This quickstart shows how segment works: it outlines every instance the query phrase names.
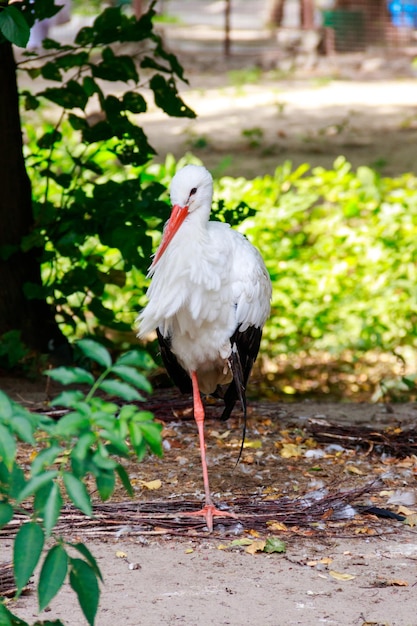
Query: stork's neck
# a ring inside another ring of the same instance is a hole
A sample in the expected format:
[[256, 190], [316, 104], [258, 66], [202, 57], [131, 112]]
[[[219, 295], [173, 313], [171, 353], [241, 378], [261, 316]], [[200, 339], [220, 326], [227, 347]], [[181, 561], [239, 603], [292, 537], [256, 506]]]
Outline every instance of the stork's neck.
[[191, 210], [189, 214], [186, 221], [188, 221], [192, 224], [196, 231], [198, 230], [203, 233], [207, 230], [207, 226], [209, 221], [211, 210], [211, 199], [209, 200], [207, 199], [196, 208], [192, 212]]

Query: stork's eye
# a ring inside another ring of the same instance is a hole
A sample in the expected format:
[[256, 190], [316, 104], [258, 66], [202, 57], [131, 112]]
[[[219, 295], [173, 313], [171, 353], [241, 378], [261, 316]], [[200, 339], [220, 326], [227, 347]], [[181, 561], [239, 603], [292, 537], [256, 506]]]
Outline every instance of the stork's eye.
[[197, 193], [197, 187], [196, 189], [195, 187], [191, 189], [190, 193], [190, 197], [194, 195], [195, 195], [196, 191]]

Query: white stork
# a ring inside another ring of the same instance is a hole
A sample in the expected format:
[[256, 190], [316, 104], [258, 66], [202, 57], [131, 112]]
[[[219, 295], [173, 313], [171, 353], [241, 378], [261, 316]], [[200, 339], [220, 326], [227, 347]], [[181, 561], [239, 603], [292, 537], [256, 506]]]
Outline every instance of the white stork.
[[205, 452], [204, 429], [204, 411], [200, 393], [222, 396], [226, 405], [221, 419], [228, 419], [237, 400], [241, 402], [246, 421], [245, 387], [259, 348], [263, 326], [270, 312], [271, 282], [261, 255], [243, 235], [234, 230], [227, 224], [209, 220], [213, 191], [212, 175], [202, 166], [188, 165], [176, 173], [172, 181], [170, 193], [172, 212], [149, 270], [152, 281], [147, 293], [148, 303], [139, 316], [139, 337], [143, 338], [156, 329], [163, 361], [170, 376], [183, 393], [193, 392], [194, 414], [198, 429], [205, 495], [205, 507], [190, 514], [205, 516], [208, 529], [212, 532], [214, 516], [234, 516], [216, 508], [211, 500]]

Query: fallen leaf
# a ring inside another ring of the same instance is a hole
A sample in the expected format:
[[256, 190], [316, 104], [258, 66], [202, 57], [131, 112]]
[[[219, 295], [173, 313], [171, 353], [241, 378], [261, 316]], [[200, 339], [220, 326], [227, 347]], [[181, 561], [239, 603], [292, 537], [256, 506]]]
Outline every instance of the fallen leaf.
[[234, 540], [229, 544], [228, 545], [229, 549], [231, 547], [247, 546], [252, 544], [253, 540], [249, 538], [241, 538], [243, 539], [238, 539]]
[[277, 532], [278, 531], [284, 531], [284, 532], [288, 530], [287, 526], [282, 522], [278, 522], [274, 520], [271, 520], [266, 522], [267, 527], [268, 525], [269, 530]]
[[266, 540], [256, 540], [246, 547], [245, 552], [246, 552], [253, 555], [257, 552], [263, 552], [265, 548], [266, 544]]
[[257, 449], [262, 448], [262, 441], [260, 440], [253, 440], [251, 441], [246, 441], [245, 440], [243, 448], [248, 448]]
[[358, 535], [361, 534], [373, 535], [376, 534], [376, 530], [367, 526], [363, 526], [363, 527], [356, 528], [354, 532]]
[[151, 481], [145, 482], [145, 481], [141, 483], [143, 487], [144, 487], [149, 490], [156, 490], [161, 488], [162, 484], [161, 480], [160, 479], [156, 479]]
[[397, 467], [402, 468], [411, 468], [415, 465], [415, 461], [411, 458], [411, 460], [408, 456], [406, 459], [399, 461], [396, 464]]
[[172, 428], [163, 428], [161, 435], [163, 438], [170, 437], [174, 438], [177, 437], [178, 433]]
[[319, 560], [315, 560], [309, 561], [306, 563], [308, 566], [313, 567], [319, 564], [329, 565], [334, 560], [330, 557], [323, 557], [323, 558]]
[[417, 514], [415, 513], [411, 515], [408, 515], [406, 518], [403, 522], [406, 525], [413, 527], [417, 525]]
[[349, 473], [359, 475], [364, 475], [364, 472], [356, 467], [352, 465], [347, 465], [345, 468]]
[[267, 538], [266, 543], [264, 548], [264, 552], [269, 553], [282, 553], [286, 552], [286, 546], [285, 542], [275, 537], [271, 537]]
[[195, 551], [191, 548], [187, 548], [185, 551], [185, 554], [190, 554], [194, 552]]
[[416, 515], [416, 512], [403, 505], [402, 505], [398, 507], [397, 512], [398, 514], [408, 516]]
[[392, 580], [387, 580], [386, 583], [389, 586], [409, 586], [409, 584], [407, 581], [400, 579], [390, 579]]
[[116, 551], [116, 557], [119, 558], [127, 558], [127, 554], [125, 552], [121, 551]]
[[288, 444], [283, 444], [283, 445], [280, 451], [280, 456], [284, 458], [288, 458], [299, 457], [302, 455], [302, 448], [298, 445], [291, 443], [286, 443]]
[[329, 572], [330, 576], [331, 576], [336, 579], [342, 581], [347, 581], [356, 578], [356, 576], [352, 574], [338, 572], [334, 570], [330, 570]]
[[225, 432], [221, 433], [220, 433], [217, 431], [213, 430], [209, 432], [211, 436], [221, 440], [224, 439], [226, 439], [230, 434], [230, 430], [226, 430]]

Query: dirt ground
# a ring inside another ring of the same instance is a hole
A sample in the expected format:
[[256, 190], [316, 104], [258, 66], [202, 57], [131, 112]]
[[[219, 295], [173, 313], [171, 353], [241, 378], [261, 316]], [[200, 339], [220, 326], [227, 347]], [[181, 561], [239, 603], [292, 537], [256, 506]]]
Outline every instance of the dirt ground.
[[[97, 522], [87, 526], [65, 521], [60, 529], [68, 540], [83, 540], [95, 555], [104, 577], [97, 626], [110, 626], [116, 623], [151, 626], [162, 624], [212, 625], [216, 624], [281, 626], [323, 624], [346, 625], [416, 626], [414, 587], [417, 583], [417, 536], [412, 516], [407, 522], [381, 518], [362, 511], [362, 507], [375, 506], [406, 515], [416, 512], [416, 454], [395, 454], [383, 445], [371, 443], [373, 433], [406, 432], [405, 441], [414, 447], [417, 404], [324, 403], [308, 401], [298, 403], [252, 402], [245, 448], [240, 463], [236, 466], [241, 434], [239, 411], [226, 425], [218, 422], [219, 406], [209, 403], [206, 428], [211, 486], [216, 503], [227, 503], [240, 520], [216, 520], [213, 534], [208, 535], [203, 523], [176, 515], [190, 501], [195, 509], [204, 499], [195, 425], [191, 413], [191, 399], [180, 397], [176, 391], [157, 391], [149, 406], [164, 425], [164, 459], [149, 457], [141, 464], [132, 463], [128, 468], [136, 493], [132, 504], [119, 489], [106, 510], [97, 502]], [[85, 623], [68, 584], [40, 617], [44, 619], [59, 618], [71, 626]], [[41, 388], [8, 381], [7, 392], [30, 406], [39, 405], [45, 397]], [[34, 589], [11, 606], [18, 615], [32, 623], [36, 617], [36, 597]], [[268, 538], [279, 538], [286, 543], [286, 553], [251, 552], [257, 542]], [[331, 434], [333, 425], [350, 429], [347, 438], [334, 433], [328, 440], [319, 433]], [[11, 538], [1, 538], [2, 558], [10, 556]], [[355, 431], [369, 427], [369, 431], [352, 441]], [[275, 513], [265, 514], [265, 510], [278, 504]], [[245, 515], [247, 506], [256, 512]], [[325, 505], [331, 494], [337, 497]], [[355, 492], [358, 497], [342, 497]]]
[[248, 52], [251, 31], [237, 31], [243, 40], [229, 59], [223, 58], [219, 41], [210, 41], [211, 46], [202, 50], [198, 47], [208, 42], [195, 26], [187, 29], [164, 28], [165, 43], [175, 51], [186, 70], [189, 85], [183, 85], [181, 91], [187, 104], [198, 114], [196, 119], [170, 119], [153, 106], [151, 96], [149, 112], [140, 118], [145, 131], [158, 153], [156, 160], [163, 161], [169, 152], [180, 158], [189, 151], [199, 157], [213, 173], [251, 178], [272, 172], [287, 159], [297, 166], [305, 162], [313, 166], [332, 167], [335, 159], [342, 154], [356, 167], [363, 165], [376, 166], [383, 174], [394, 175], [415, 170], [417, 130], [417, 87], [413, 62], [417, 49], [370, 50], [362, 53], [349, 53], [328, 57], [319, 55], [290, 57], [293, 63], [281, 55], [277, 44], [257, 33], [259, 47], [252, 53]]
[[[317, 419], [340, 425], [367, 426], [380, 432], [387, 428], [413, 429], [417, 408], [414, 404], [385, 405], [304, 402], [291, 404], [253, 402], [242, 461], [236, 466], [241, 428], [236, 416], [225, 426], [210, 415], [207, 421], [209, 469], [214, 500], [230, 502], [239, 495], [261, 503], [283, 496], [292, 500], [311, 492], [324, 496], [373, 484], [336, 520], [329, 514], [312, 523], [300, 515], [297, 523], [287, 523], [278, 528], [255, 524], [256, 516], [241, 524], [216, 524], [212, 536], [201, 527], [169, 531], [169, 521], [162, 530], [154, 522], [143, 528], [121, 523], [105, 531], [65, 528], [66, 537], [83, 539], [96, 557], [105, 579], [96, 626], [178, 624], [207, 626], [216, 624], [278, 626], [327, 624], [341, 626], [416, 626], [415, 589], [417, 582], [417, 536], [414, 524], [362, 514], [357, 506], [372, 505], [412, 513], [416, 510], [417, 457], [413, 454], [396, 456], [380, 447], [353, 445], [315, 441], [309, 429]], [[285, 75], [273, 71], [249, 84], [239, 63], [205, 59], [207, 69], [203, 72], [192, 54], [180, 50], [190, 84], [183, 92], [187, 103], [199, 114], [196, 120], [170, 119], [153, 109], [140, 120], [161, 161], [170, 152], [179, 158], [191, 150], [214, 172], [251, 177], [271, 172], [285, 160], [327, 167], [342, 153], [354, 166], [378, 164], [386, 175], [416, 170], [417, 88], [411, 71], [398, 71], [398, 66], [379, 56], [353, 57], [311, 69], [308, 74]], [[202, 489], [196, 430], [189, 412], [189, 402], [175, 411], [179, 397], [173, 396], [154, 412], [164, 422], [165, 456], [128, 467], [137, 492], [135, 505], [151, 502], [170, 508], [186, 498], [201, 502]], [[71, 626], [86, 624], [68, 585], [41, 616], [42, 620], [59, 618]], [[258, 540], [272, 535], [286, 541], [286, 553], [247, 552], [248, 545], [232, 545], [233, 540]], [[9, 393], [30, 406], [44, 400], [44, 390], [8, 382]], [[32, 591], [10, 608], [30, 623], [36, 620], [36, 594]], [[11, 538], [1, 538], [2, 560], [10, 556]], [[161, 481], [157, 489], [149, 488], [151, 481]]]

